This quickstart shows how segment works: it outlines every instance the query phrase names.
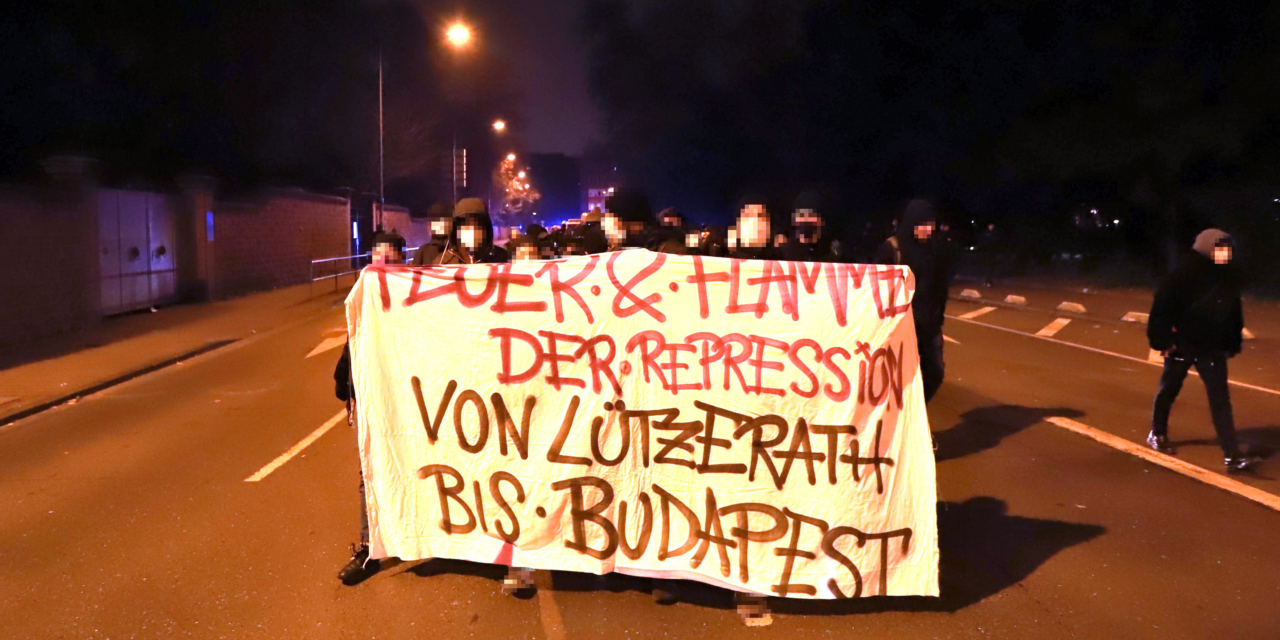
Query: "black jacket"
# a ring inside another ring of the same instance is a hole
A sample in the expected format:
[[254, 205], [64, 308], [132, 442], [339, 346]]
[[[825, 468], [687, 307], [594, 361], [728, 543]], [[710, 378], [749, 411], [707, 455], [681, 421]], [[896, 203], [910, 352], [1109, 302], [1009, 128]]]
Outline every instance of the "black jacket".
[[335, 388], [335, 395], [340, 401], [347, 402], [354, 396], [354, 388], [351, 377], [349, 345], [344, 345], [342, 354], [335, 368], [334, 374]]
[[444, 254], [448, 238], [443, 236], [435, 236], [428, 242], [419, 247], [409, 264], [416, 266], [431, 266], [440, 263], [442, 254]]
[[914, 238], [914, 227], [927, 221], [937, 222], [937, 216], [931, 204], [918, 198], [910, 203], [903, 215], [896, 235], [885, 242], [874, 257], [874, 264], [896, 264], [909, 266], [916, 277], [916, 289], [912, 304], [912, 309], [917, 335], [930, 336], [940, 334], [944, 323], [948, 292], [953, 274], [953, 261], [949, 245], [941, 236], [941, 232], [936, 229], [929, 241], [921, 242]]
[[1190, 353], [1223, 352], [1233, 355], [1238, 354], [1242, 347], [1243, 314], [1238, 275], [1232, 267], [1216, 265], [1207, 256], [1192, 252], [1165, 281], [1157, 291], [1149, 317], [1147, 333], [1151, 349], [1162, 351], [1173, 347]]

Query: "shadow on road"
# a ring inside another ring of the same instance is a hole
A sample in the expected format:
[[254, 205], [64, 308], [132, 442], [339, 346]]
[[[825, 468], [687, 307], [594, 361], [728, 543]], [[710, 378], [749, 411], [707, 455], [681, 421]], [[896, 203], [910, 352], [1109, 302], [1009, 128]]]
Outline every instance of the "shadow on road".
[[[1280, 451], [1280, 426], [1265, 426], [1239, 429], [1237, 434], [1240, 445], [1248, 454], [1258, 456], [1264, 459], [1269, 459]], [[1171, 445], [1178, 446], [1200, 445], [1209, 446], [1217, 446], [1218, 442], [1216, 438], [1210, 439], [1199, 439], [1171, 441]]]
[[444, 559], [438, 558], [419, 562], [403, 572], [426, 578], [447, 574], [472, 576], [486, 579], [495, 582], [495, 589], [500, 585], [507, 572], [507, 567], [500, 565], [472, 562], [460, 560]]
[[1015, 405], [999, 405], [973, 409], [962, 414], [960, 422], [947, 430], [934, 433], [934, 441], [937, 446], [936, 461], [940, 462], [963, 457], [996, 447], [1002, 440], [1042, 421], [1049, 416], [1076, 418], [1084, 415], [1082, 411], [1066, 408], [1033, 408]]
[[990, 597], [1020, 582], [1060, 551], [1098, 537], [1106, 531], [1102, 526], [1008, 515], [1005, 501], [990, 497], [974, 497], [962, 503], [940, 503], [938, 517], [940, 552], [941, 597], [877, 597], [846, 601], [772, 600], [771, 607], [775, 612], [811, 615], [839, 615], [888, 611], [932, 611], [955, 612]]

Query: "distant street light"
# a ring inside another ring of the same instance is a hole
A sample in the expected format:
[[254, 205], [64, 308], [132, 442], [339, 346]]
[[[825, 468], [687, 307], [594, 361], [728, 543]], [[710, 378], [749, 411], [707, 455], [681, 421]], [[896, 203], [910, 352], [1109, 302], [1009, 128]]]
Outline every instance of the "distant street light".
[[506, 125], [505, 121], [499, 119], [493, 122], [492, 126], [494, 130], [498, 132], [502, 132], [506, 129]]
[[521, 179], [525, 178], [526, 176], [526, 172], [522, 171], [521, 171], [517, 173], [517, 177]]
[[465, 47], [471, 43], [472, 35], [470, 28], [466, 25], [460, 22], [454, 22], [448, 29], [446, 33], [446, 37], [452, 47], [459, 49]]
[[514, 153], [510, 153], [506, 156], [508, 161], [513, 161], [516, 159], [516, 155]]

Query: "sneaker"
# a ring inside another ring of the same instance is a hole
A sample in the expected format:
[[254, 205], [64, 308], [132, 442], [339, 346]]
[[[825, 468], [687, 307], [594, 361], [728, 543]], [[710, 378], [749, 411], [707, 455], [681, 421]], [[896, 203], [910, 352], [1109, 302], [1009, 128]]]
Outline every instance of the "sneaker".
[[749, 627], [760, 627], [772, 625], [772, 618], [767, 605], [766, 597], [739, 592], [735, 592], [734, 597], [735, 606], [745, 625]]
[[1225, 460], [1226, 469], [1228, 473], [1239, 473], [1248, 471], [1261, 462], [1261, 459], [1255, 456], [1237, 455], [1236, 456], [1226, 457]]
[[533, 570], [515, 567], [509, 567], [507, 574], [503, 579], [501, 591], [505, 595], [512, 596], [516, 596], [531, 592], [534, 587]]
[[369, 549], [367, 544], [352, 545], [352, 559], [343, 567], [338, 576], [343, 584], [349, 586], [355, 586], [377, 573], [381, 567], [381, 562], [377, 559], [369, 559]]
[[1172, 455], [1176, 454], [1176, 450], [1169, 442], [1167, 435], [1162, 434], [1158, 434], [1153, 431], [1148, 436], [1146, 441], [1149, 447], [1154, 450], [1168, 455]]

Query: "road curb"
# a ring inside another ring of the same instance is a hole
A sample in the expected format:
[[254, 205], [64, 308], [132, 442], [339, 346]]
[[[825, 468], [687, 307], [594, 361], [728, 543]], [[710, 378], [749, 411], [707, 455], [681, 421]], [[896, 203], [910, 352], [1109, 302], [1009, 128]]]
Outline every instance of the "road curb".
[[0, 433], [20, 421], [97, 394], [144, 378], [183, 363], [194, 365], [221, 354], [226, 353], [289, 329], [314, 320], [342, 305], [340, 301], [330, 306], [261, 331], [257, 331], [235, 338], [226, 338], [210, 342], [199, 348], [123, 374], [107, 380], [11, 414], [0, 417]]
[[210, 342], [198, 348], [141, 368], [133, 370], [112, 378], [35, 405], [14, 413], [0, 417], [0, 429], [18, 421], [66, 404], [77, 401], [81, 398], [98, 393], [153, 372], [173, 366], [191, 358], [210, 353], [239, 341], [239, 339], [224, 339]]

